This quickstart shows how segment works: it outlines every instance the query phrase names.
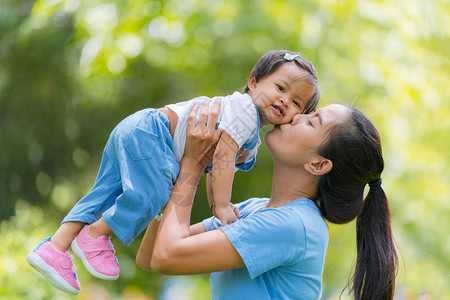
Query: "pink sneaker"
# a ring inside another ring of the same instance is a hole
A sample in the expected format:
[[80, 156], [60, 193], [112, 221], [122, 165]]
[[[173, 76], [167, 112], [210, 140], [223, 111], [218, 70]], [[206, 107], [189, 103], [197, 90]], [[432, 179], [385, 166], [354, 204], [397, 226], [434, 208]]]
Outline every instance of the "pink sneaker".
[[110, 240], [111, 236], [103, 235], [96, 239], [88, 235], [86, 226], [85, 225], [76, 238], [73, 240], [71, 245], [72, 249], [77, 256], [82, 259], [83, 264], [90, 273], [96, 277], [107, 280], [116, 280], [119, 276], [119, 268], [117, 259], [114, 254], [115, 252], [114, 247]]
[[80, 291], [80, 285], [77, 277], [76, 268], [73, 261], [73, 256], [70, 255], [68, 251], [64, 252], [64, 253], [55, 248], [49, 241], [51, 237], [48, 237], [41, 242], [26, 258], [27, 262], [35, 269], [41, 273], [50, 283], [60, 290], [70, 294], [77, 295]]

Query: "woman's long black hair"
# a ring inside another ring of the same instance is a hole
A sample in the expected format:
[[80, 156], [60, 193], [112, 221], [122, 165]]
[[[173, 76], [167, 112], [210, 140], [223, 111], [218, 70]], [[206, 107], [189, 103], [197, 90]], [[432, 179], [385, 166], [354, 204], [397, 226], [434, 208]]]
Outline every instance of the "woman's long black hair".
[[[332, 161], [333, 167], [331, 171], [320, 178], [318, 186], [318, 206], [324, 218], [332, 223], [341, 224], [349, 222], [357, 217], [356, 227], [357, 235], [357, 258], [355, 270], [349, 285], [355, 300], [376, 300], [393, 299], [395, 282], [398, 265], [398, 259], [390, 223], [390, 211], [387, 197], [381, 186], [381, 174], [384, 168], [384, 162], [379, 134], [370, 120], [357, 109], [351, 109], [350, 117], [347, 122], [335, 126], [330, 131], [328, 140], [318, 150], [319, 154]], [[371, 182], [367, 197], [363, 200], [364, 187]]]

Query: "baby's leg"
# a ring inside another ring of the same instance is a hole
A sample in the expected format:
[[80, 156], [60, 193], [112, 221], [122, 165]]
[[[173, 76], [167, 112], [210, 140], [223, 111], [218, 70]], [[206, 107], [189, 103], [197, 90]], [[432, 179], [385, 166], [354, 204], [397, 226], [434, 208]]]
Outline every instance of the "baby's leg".
[[171, 192], [172, 187], [179, 170], [179, 165], [175, 160], [168, 122], [162, 114], [155, 110], [144, 112], [134, 125], [133, 129], [120, 132], [120, 137], [114, 149], [118, 158], [121, 180], [122, 194], [117, 197], [114, 204], [102, 214], [103, 219], [118, 238], [128, 245], [146, 228], [155, 215], [159, 213], [166, 204]]
[[74, 252], [82, 261], [87, 270], [93, 275], [99, 278], [107, 280], [116, 280], [119, 276], [119, 268], [114, 247], [110, 240], [110, 236], [113, 232], [102, 217], [97, 221], [84, 227], [77, 236], [71, 243], [71, 247]]
[[[52, 237], [50, 241], [56, 248], [62, 252], [64, 252], [68, 250], [72, 242], [81, 230], [85, 223], [81, 222], [66, 222], [61, 225]], [[90, 237], [96, 238], [102, 235], [110, 235], [113, 233], [102, 217], [100, 219], [87, 227], [87, 231]]]
[[113, 234], [113, 232], [111, 228], [107, 225], [102, 216], [99, 220], [87, 226], [87, 232], [91, 237], [96, 238], [103, 235], [109, 235]]
[[64, 252], [68, 250], [72, 242], [81, 230], [85, 223], [81, 222], [66, 222], [61, 225], [55, 233], [50, 240], [50, 243], [61, 252]]
[[[108, 141], [96, 181], [91, 191], [76, 204], [71, 210], [53, 236], [45, 239], [27, 256], [27, 261], [30, 265], [44, 276], [49, 282], [62, 291], [73, 294], [79, 294], [80, 287], [75, 270], [74, 262], [68, 250], [74, 243], [81, 235], [84, 239], [80, 245], [90, 247], [89, 250], [98, 250], [97, 252], [92, 251], [88, 253], [101, 259], [101, 256], [96, 254], [100, 251], [105, 252], [112, 263], [111, 264], [114, 268], [114, 272], [109, 272], [106, 279], [117, 279], [119, 271], [114, 254], [114, 248], [109, 240], [109, 236], [110, 232], [105, 231], [106, 235], [100, 238], [100, 241], [89, 237], [86, 232], [86, 224], [96, 223], [101, 217], [102, 213], [114, 204], [114, 201], [121, 192], [120, 181], [120, 177], [114, 162], [107, 153], [108, 149], [111, 148], [111, 140]], [[80, 251], [76, 254], [79, 255]]]
[[56, 232], [53, 237], [44, 239], [33, 251], [28, 254], [26, 260], [33, 268], [39, 272], [53, 285], [57, 288], [69, 294], [77, 295], [80, 291], [80, 285], [77, 276], [72, 256], [67, 251], [72, 241], [77, 236], [84, 224], [81, 222], [68, 222], [61, 225]]

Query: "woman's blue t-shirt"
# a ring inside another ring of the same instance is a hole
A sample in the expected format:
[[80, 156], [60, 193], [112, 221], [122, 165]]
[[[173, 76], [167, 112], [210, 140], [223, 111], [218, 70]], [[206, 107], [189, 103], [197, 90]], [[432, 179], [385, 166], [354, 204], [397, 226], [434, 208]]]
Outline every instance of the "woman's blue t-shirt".
[[[300, 299], [307, 300], [320, 298], [322, 285], [322, 275], [326, 250], [328, 242], [328, 233], [327, 226], [314, 203], [308, 199], [299, 199], [277, 208], [263, 208], [270, 199], [264, 198], [253, 198], [238, 204], [240, 217], [237, 222], [220, 228], [226, 235], [245, 263], [245, 267], [227, 271], [211, 273], [211, 299]], [[220, 221], [213, 217], [203, 221], [204, 226], [207, 231], [220, 227]]]

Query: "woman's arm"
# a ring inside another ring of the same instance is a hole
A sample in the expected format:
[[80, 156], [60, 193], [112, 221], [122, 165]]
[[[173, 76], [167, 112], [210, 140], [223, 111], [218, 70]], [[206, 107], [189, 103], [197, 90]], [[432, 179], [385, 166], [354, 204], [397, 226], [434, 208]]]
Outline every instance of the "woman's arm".
[[203, 103], [197, 126], [195, 123], [196, 107], [192, 110], [188, 122], [185, 155], [181, 163], [180, 174], [176, 182], [159, 227], [151, 261], [151, 269], [168, 274], [191, 274], [218, 271], [237, 268], [245, 266], [242, 259], [223, 232], [220, 229], [202, 233], [192, 236], [190, 232], [190, 218], [193, 200], [197, 185], [205, 167], [211, 160], [213, 148], [220, 135], [220, 131], [215, 129], [218, 113], [220, 106], [214, 102], [208, 124], [205, 123], [208, 116], [208, 103]]
[[[152, 271], [150, 263], [153, 253], [154, 246], [159, 225], [160, 221], [153, 219], [147, 228], [139, 249], [136, 259], [136, 264], [140, 267], [148, 271]], [[190, 236], [206, 232], [206, 231], [202, 222], [200, 222], [190, 226]]]
[[206, 174], [206, 189], [208, 202], [210, 207], [212, 208], [214, 202], [213, 191], [213, 183], [214, 179], [211, 172], [210, 172]]
[[136, 264], [140, 267], [148, 271], [152, 271], [150, 263], [153, 253], [154, 246], [157, 233], [159, 226], [160, 221], [154, 218], [148, 226], [142, 241], [136, 257]]
[[[210, 272], [236, 268], [244, 266], [242, 259], [223, 232], [220, 230], [215, 230], [191, 236], [189, 230], [190, 217], [192, 205], [192, 200], [197, 181], [194, 176], [184, 182], [178, 185], [172, 195], [166, 208], [159, 228], [154, 251], [151, 261], [151, 268], [156, 271], [167, 274], [190, 274]], [[181, 170], [191, 170], [195, 167], [188, 163], [184, 159]]]
[[202, 222], [200, 222], [190, 226], [190, 236], [191, 236], [206, 232], [205, 228]]

